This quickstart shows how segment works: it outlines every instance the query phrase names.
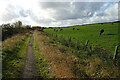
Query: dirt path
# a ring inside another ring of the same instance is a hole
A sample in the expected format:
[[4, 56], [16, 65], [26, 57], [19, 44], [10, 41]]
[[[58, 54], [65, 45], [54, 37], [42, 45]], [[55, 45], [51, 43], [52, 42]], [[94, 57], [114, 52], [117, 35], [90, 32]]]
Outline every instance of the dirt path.
[[34, 71], [35, 67], [34, 61], [34, 57], [33, 44], [33, 35], [32, 35], [29, 42], [26, 55], [26, 59], [23, 73], [22, 77], [25, 78], [33, 78], [35, 73]]
[[49, 43], [49, 40], [50, 38], [46, 36], [39, 34], [37, 33], [40, 33], [36, 31], [34, 34], [35, 37], [39, 44], [40, 52], [47, 60], [49, 65], [49, 68], [51, 72], [52, 77], [53, 76], [55, 76], [55, 78], [76, 78], [72, 70], [72, 66], [73, 62], [71, 58], [67, 57], [64, 56], [63, 53], [60, 52], [59, 49], [56, 48], [52, 46], [46, 44], [48, 41]]

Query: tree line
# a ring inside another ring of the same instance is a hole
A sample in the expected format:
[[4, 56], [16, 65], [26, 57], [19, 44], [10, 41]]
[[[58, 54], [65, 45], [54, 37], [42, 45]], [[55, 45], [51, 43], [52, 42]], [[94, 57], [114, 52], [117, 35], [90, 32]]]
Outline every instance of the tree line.
[[23, 33], [30, 30], [35, 30], [36, 29], [40, 31], [44, 31], [42, 30], [46, 28], [45, 27], [37, 26], [32, 26], [31, 28], [31, 25], [22, 25], [22, 22], [21, 21], [17, 21], [17, 22], [11, 24], [9, 23], [0, 25], [0, 28], [2, 28], [2, 41], [3, 41], [8, 38], [19, 33]]
[[9, 37], [10, 37], [16, 34], [25, 32], [25, 30], [27, 30], [31, 29], [31, 26], [29, 25], [23, 26], [21, 21], [17, 21], [19, 22], [16, 22], [12, 24], [9, 23], [0, 25], [0, 28], [2, 28], [2, 41], [3, 41]]

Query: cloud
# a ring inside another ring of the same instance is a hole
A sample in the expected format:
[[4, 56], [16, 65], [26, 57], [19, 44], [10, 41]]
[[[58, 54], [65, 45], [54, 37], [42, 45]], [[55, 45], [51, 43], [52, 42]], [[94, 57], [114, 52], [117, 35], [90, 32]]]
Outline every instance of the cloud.
[[[108, 8], [105, 10], [105, 14], [107, 14], [107, 16], [113, 17], [117, 17], [118, 15], [118, 3], [117, 3], [113, 5], [112, 5]], [[114, 15], [113, 16], [113, 14], [114, 14]]]
[[43, 7], [41, 8], [46, 10], [46, 13], [48, 9], [49, 11], [49, 9], [55, 11], [52, 13], [48, 13], [53, 15], [50, 16], [56, 20], [63, 20], [72, 19], [76, 19], [86, 17], [92, 16], [95, 11], [99, 10], [104, 3], [99, 3], [93, 2], [95, 3], [91, 2], [92, 3], [88, 2], [75, 2], [71, 4], [70, 2], [63, 2], [65, 3], [61, 2], [53, 2], [55, 3], [49, 2], [42, 2], [41, 4], [40, 2], [40, 7]]
[[15, 18], [18, 18], [19, 16], [18, 14], [17, 16], [16, 9], [12, 4], [11, 6], [10, 4], [6, 6], [4, 11], [2, 12], [1, 16], [1, 20], [4, 21], [9, 21]]
[[14, 22], [20, 20], [24, 23], [23, 24], [37, 25], [44, 26], [64, 26], [73, 25], [89, 23], [96, 23], [100, 22], [113, 21], [118, 19], [118, 3], [112, 2], [77, 2], [42, 2], [38, 0], [29, 0], [31, 1], [25, 0], [27, 1], [21, 0], [18, 1], [14, 0], [4, 0], [0, 2], [0, 24], [10, 22]]
[[[55, 24], [60, 26], [65, 25], [67, 26], [68, 25], [82, 24], [85, 23], [93, 23], [104, 22], [102, 21], [106, 22], [109, 21], [116, 20], [118, 15], [117, 12], [118, 14], [117, 9], [118, 11], [117, 7], [117, 3], [110, 6], [106, 8], [106, 6], [110, 5], [111, 4], [113, 3], [97, 2], [75, 2], [71, 4], [72, 3], [66, 2], [62, 3], [58, 2], [53, 2], [55, 3], [46, 2], [48, 3], [44, 2], [46, 3], [40, 3], [39, 7], [40, 7], [46, 11], [44, 12], [48, 12], [48, 14], [52, 14], [51, 16], [51, 18], [55, 19], [52, 21], [51, 19], [51, 25], [54, 25]], [[49, 11], [47, 10], [53, 10], [53, 12], [52, 13]], [[113, 10], [114, 8], [115, 12], [113, 13], [112, 9]], [[114, 13], [115, 15], [114, 17], [113, 15]], [[111, 15], [109, 15], [110, 13]]]
[[29, 16], [31, 14], [30, 10], [26, 10], [22, 9], [19, 11], [20, 16], [25, 17]]
[[11, 23], [15, 22], [19, 20], [21, 20], [25, 17], [29, 16], [30, 12], [30, 10], [24, 10], [22, 6], [16, 4], [10, 0], [6, 0], [4, 1], [0, 1], [0, 10], [1, 8], [0, 13], [0, 24], [7, 23]]

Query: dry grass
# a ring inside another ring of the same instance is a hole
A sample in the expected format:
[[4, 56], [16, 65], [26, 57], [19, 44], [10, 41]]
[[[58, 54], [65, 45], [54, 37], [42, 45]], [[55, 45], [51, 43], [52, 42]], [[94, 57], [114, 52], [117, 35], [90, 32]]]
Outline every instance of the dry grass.
[[60, 52], [58, 48], [57, 50], [57, 48], [53, 46], [47, 45], [47, 43], [51, 41], [51, 40], [52, 39], [47, 36], [41, 34], [40, 32], [36, 31], [35, 31], [34, 35], [39, 44], [39, 48], [41, 52], [41, 56], [42, 55], [47, 59], [49, 66], [50, 72], [51, 70], [51, 75], [55, 77], [56, 78], [75, 78], [75, 76], [72, 70], [71, 71], [72, 67], [73, 66], [70, 67], [69, 65], [73, 65], [73, 60], [69, 57], [64, 56], [63, 53]]
[[6, 78], [16, 78], [21, 77], [21, 75], [22, 69], [24, 65], [24, 61], [26, 56], [25, 53], [26, 55], [27, 44], [28, 46], [29, 38], [30, 34], [28, 33], [23, 34], [25, 35], [21, 34], [18, 34], [9, 38], [4, 41], [3, 40], [2, 55], [2, 68], [3, 66], [2, 71], [3, 76], [1, 77]]
[[39, 48], [41, 52], [40, 54], [44, 56], [47, 60], [49, 65], [49, 69], [51, 70], [51, 75], [54, 76], [56, 77], [54, 78], [74, 78], [72, 77], [77, 78], [117, 78], [115, 77], [119, 76], [118, 68], [114, 66], [110, 66], [113, 65], [112, 60], [110, 65], [109, 63], [108, 63], [104, 61], [103, 56], [102, 58], [96, 55], [95, 54], [90, 57], [88, 57], [88, 56], [84, 51], [82, 54], [82, 52], [77, 55], [81, 56], [79, 58], [74, 55], [71, 51], [67, 50], [67, 48], [60, 46], [59, 47], [59, 42], [57, 45], [57, 41], [55, 44], [53, 41], [51, 37], [46, 35], [45, 37], [45, 34], [37, 31], [35, 31], [34, 35], [36, 39], [39, 44]]
[[13, 36], [10, 38], [9, 38], [2, 42], [2, 47], [6, 49], [11, 48], [9, 49], [14, 49], [15, 48], [17, 44], [21, 43], [25, 36], [26, 35], [30, 33], [25, 33], [24, 35], [20, 34], [18, 34], [14, 36]]
[[91, 58], [85, 61], [86, 62], [85, 65], [81, 64], [83, 65], [79, 65], [79, 69], [80, 68], [84, 71], [85, 71], [88, 76], [92, 78], [114, 78], [117, 76], [115, 75], [119, 73], [117, 67], [113, 67], [105, 65], [104, 64], [102, 60], [98, 57], [94, 57], [96, 58]]

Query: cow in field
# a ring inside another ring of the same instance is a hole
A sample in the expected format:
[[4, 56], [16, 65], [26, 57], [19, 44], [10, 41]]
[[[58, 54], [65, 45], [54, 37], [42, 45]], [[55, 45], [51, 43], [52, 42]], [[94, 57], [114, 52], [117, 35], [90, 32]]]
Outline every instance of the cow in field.
[[60, 29], [61, 32], [63, 29]]
[[101, 29], [100, 31], [100, 35], [102, 35], [104, 33], [104, 29]]
[[78, 31], [80, 28], [77, 28]]
[[72, 29], [75, 30], [75, 28]]

